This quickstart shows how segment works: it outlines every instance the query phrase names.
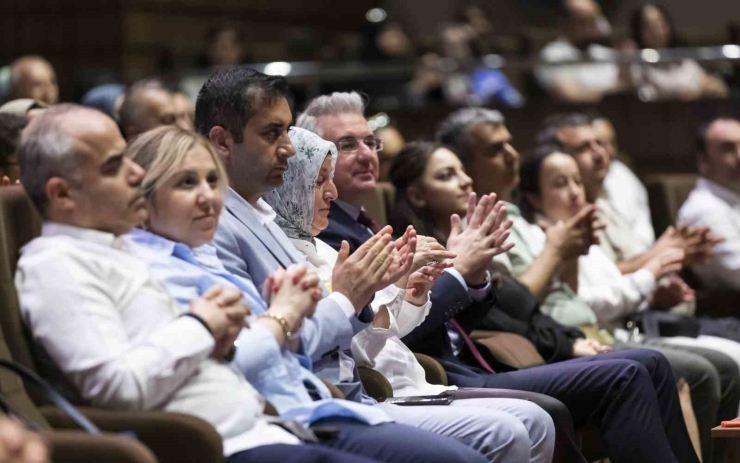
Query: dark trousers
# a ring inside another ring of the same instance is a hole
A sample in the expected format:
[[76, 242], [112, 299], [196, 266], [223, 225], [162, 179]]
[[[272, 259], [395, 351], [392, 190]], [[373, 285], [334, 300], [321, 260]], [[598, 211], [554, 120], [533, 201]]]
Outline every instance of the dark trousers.
[[[594, 426], [600, 429], [604, 446], [612, 463], [637, 462], [654, 463], [665, 462], [698, 463], [697, 458], [684, 423], [673, 373], [665, 357], [658, 352], [645, 349], [636, 349], [603, 354], [507, 373], [483, 375], [483, 387], [515, 389], [542, 393], [556, 398], [568, 407], [576, 427]], [[455, 372], [447, 375], [453, 385], [481, 387], [481, 380]]]
[[455, 400], [460, 400], [476, 398], [513, 398], [530, 401], [542, 408], [552, 417], [555, 426], [556, 436], [554, 459], [555, 463], [563, 462], [572, 463], [588, 463], [581, 453], [576, 442], [573, 420], [567, 407], [561, 402], [550, 396], [533, 392], [508, 389], [476, 388], [460, 388], [449, 392]]
[[394, 423], [386, 423], [373, 426], [369, 426], [348, 418], [327, 418], [316, 422], [311, 426], [332, 426], [338, 428], [339, 432], [336, 438], [322, 443], [322, 445], [338, 450], [389, 463], [426, 463], [468, 462], [483, 463], [487, 461], [482, 454], [452, 438], [439, 435], [410, 426]]
[[366, 458], [315, 444], [303, 445], [296, 445], [276, 444], [257, 447], [249, 450], [242, 451], [232, 455], [227, 459], [227, 463], [266, 463], [270, 462], [289, 463], [377, 463], [377, 460]]
[[[711, 436], [711, 429], [724, 420], [730, 420], [736, 418], [740, 399], [740, 370], [736, 362], [727, 355], [715, 350], [694, 346], [686, 346], [663, 343], [660, 338], [646, 340], [644, 347], [657, 350], [665, 355], [672, 367], [675, 378], [684, 378], [690, 386], [694, 411], [699, 429], [704, 463], [724, 462], [724, 448], [720, 445], [722, 440], [714, 441]], [[629, 345], [633, 347], [642, 346], [639, 344]]]

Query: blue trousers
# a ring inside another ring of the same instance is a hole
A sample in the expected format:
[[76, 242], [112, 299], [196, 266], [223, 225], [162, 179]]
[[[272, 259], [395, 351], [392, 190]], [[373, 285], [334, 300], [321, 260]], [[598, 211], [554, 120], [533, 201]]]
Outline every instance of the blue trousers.
[[674, 377], [670, 365], [661, 353], [645, 349], [631, 349], [571, 360], [524, 370], [497, 374], [469, 375], [458, 365], [444, 362], [451, 383], [463, 387], [484, 387], [512, 389], [542, 393], [557, 399], [566, 405], [570, 412], [576, 427], [594, 426], [600, 429], [604, 446], [612, 463], [676, 463], [699, 463], [683, 419]]

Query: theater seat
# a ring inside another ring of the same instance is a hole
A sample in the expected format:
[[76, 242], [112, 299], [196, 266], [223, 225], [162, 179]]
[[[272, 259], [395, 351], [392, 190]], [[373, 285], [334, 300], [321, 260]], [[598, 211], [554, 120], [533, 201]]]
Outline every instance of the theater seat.
[[517, 334], [505, 332], [495, 331], [476, 330], [471, 333], [471, 338], [488, 349], [495, 359], [505, 364], [517, 369], [524, 369], [536, 366], [540, 366], [546, 363], [534, 346], [529, 340]]
[[384, 226], [388, 224], [388, 219], [394, 202], [395, 194], [395, 188], [390, 182], [378, 182], [371, 196], [364, 202], [364, 206], [369, 215], [381, 226]]
[[649, 201], [654, 229], [657, 237], [670, 226], [676, 224], [678, 211], [695, 185], [697, 179], [697, 175], [691, 174], [654, 174], [646, 177], [644, 182], [648, 192]]
[[[153, 451], [159, 461], [163, 463], [202, 462], [220, 462], [224, 461], [221, 437], [210, 424], [192, 415], [155, 411], [125, 411], [85, 407], [80, 407], [81, 411], [102, 430], [111, 432], [132, 431], [137, 435], [137, 439]], [[12, 359], [35, 371], [36, 366], [31, 354], [30, 340], [23, 326], [13, 279], [21, 247], [39, 234], [41, 219], [21, 186], [0, 186], [0, 358]], [[40, 411], [35, 407], [45, 402], [42, 398], [32, 394], [33, 400], [29, 399], [19, 380], [5, 377], [0, 371], [2, 391], [9, 387], [7, 396], [15, 397], [22, 412], [46, 427], [57, 429], [77, 428], [72, 422], [56, 408], [46, 405]]]

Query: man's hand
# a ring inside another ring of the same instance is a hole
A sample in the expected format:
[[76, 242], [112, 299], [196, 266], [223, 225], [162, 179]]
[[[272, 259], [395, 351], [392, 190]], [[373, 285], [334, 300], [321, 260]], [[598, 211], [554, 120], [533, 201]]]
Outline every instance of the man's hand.
[[467, 228], [463, 231], [461, 218], [456, 214], [451, 215], [451, 231], [447, 243], [447, 250], [457, 255], [453, 260], [455, 267], [463, 277], [468, 285], [477, 285], [484, 282], [487, 268], [494, 256], [508, 251], [513, 247], [513, 243], [505, 243], [510, 233], [511, 221], [506, 219], [506, 209], [502, 202], [496, 202], [496, 194], [484, 195], [476, 206], [476, 196], [473, 192], [469, 197], [467, 223]]
[[20, 423], [13, 419], [5, 417], [0, 419], [0, 463], [48, 463], [50, 460], [48, 447], [42, 436], [36, 433], [26, 430]]
[[407, 292], [405, 300], [417, 306], [423, 305], [427, 298], [428, 293], [436, 282], [442, 275], [445, 268], [452, 267], [452, 262], [438, 264], [433, 266], [425, 266], [410, 275], [406, 286]]
[[250, 313], [249, 309], [242, 301], [242, 292], [235, 287], [212, 287], [199, 299], [192, 302], [190, 308], [191, 312], [203, 319], [210, 329], [216, 343], [213, 353], [213, 357], [222, 358], [229, 354], [242, 328], [247, 326], [245, 319]]
[[397, 244], [391, 240], [392, 228], [387, 226], [360, 247], [350, 257], [348, 243], [343, 241], [332, 274], [332, 286], [334, 290], [346, 296], [352, 303], [358, 314], [371, 299], [375, 292], [391, 284], [408, 272], [413, 264], [413, 258], [416, 246], [416, 237], [409, 238], [407, 243], [401, 245], [402, 249], [398, 251]]
[[583, 338], [579, 338], [574, 342], [573, 347], [573, 357], [582, 357], [594, 355], [604, 352], [609, 352], [611, 349], [611, 347], [607, 345], [603, 345], [596, 340]]
[[651, 307], [657, 310], [668, 310], [677, 305], [686, 302], [693, 302], [695, 299], [695, 292], [679, 277], [674, 275], [662, 281], [650, 297]]

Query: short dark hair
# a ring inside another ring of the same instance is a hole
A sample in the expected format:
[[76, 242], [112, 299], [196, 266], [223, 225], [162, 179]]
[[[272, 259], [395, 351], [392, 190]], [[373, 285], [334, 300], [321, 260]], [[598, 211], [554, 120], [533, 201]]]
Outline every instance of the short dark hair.
[[469, 167], [472, 158], [473, 148], [470, 131], [475, 127], [482, 124], [501, 125], [505, 124], [504, 116], [498, 111], [480, 107], [470, 107], [457, 110], [446, 117], [437, 127], [435, 135], [435, 139], [439, 142], [450, 147], [458, 156], [463, 164]]
[[724, 114], [726, 115], [721, 115], [715, 116], [711, 118], [700, 124], [696, 132], [696, 141], [697, 153], [699, 157], [703, 156], [706, 152], [707, 148], [707, 142], [706, 135], [707, 131], [711, 125], [720, 120], [732, 120], [740, 122], [739, 118], [734, 116]]
[[20, 143], [20, 136], [23, 129], [27, 124], [26, 118], [15, 114], [5, 113], [0, 113], [0, 167], [8, 164], [8, 157], [16, 153]]
[[289, 98], [289, 90], [287, 81], [284, 77], [267, 75], [250, 68], [240, 66], [215, 72], [205, 83], [198, 93], [195, 111], [195, 126], [197, 131], [206, 137], [214, 126], [220, 126], [230, 131], [236, 143], [241, 143], [243, 139], [243, 130], [247, 123], [263, 104], [272, 104], [281, 98]]
[[663, 16], [669, 27], [671, 35], [669, 39], [669, 43], [668, 48], [676, 48], [686, 46], [686, 42], [677, 34], [674, 23], [669, 11], [662, 5], [653, 3], [646, 3], [635, 9], [632, 14], [630, 26], [631, 26], [632, 38], [637, 44], [639, 48], [648, 48], [645, 43], [642, 33], [642, 28], [644, 24], [644, 12], [647, 7], [655, 7]]
[[123, 100], [119, 111], [118, 120], [124, 136], [127, 136], [126, 130], [132, 126], [137, 126], [138, 122], [143, 116], [144, 107], [142, 97], [144, 93], [149, 90], [158, 90], [170, 92], [160, 79], [152, 78], [146, 78], [138, 81], [134, 83], [125, 91]]
[[560, 130], [567, 127], [579, 127], [591, 125], [594, 119], [585, 113], [577, 112], [570, 113], [557, 113], [546, 118], [537, 134], [536, 140], [538, 145], [554, 145], [560, 147], [560, 150], [564, 148], [557, 135]]

